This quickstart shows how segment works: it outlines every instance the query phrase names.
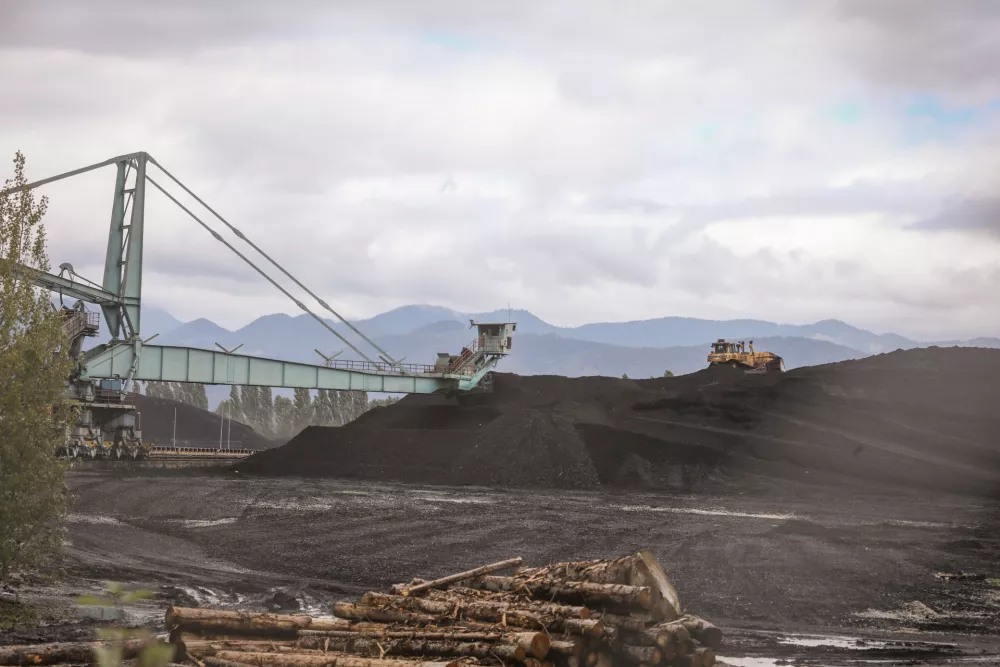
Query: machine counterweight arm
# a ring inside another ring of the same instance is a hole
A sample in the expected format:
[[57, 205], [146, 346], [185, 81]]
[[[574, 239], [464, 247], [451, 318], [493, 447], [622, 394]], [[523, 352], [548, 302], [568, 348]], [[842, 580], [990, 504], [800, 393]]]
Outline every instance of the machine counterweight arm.
[[311, 311], [290, 293], [234, 247], [155, 181], [147, 175], [146, 180], [153, 185], [162, 193], [210, 233], [217, 240], [222, 243], [291, 300], [299, 307], [341, 340], [364, 359], [372, 363], [376, 363], [362, 352], [322, 319]]
[[338, 313], [322, 299], [314, 293], [279, 264], [248, 238], [237, 228], [230, 223], [182, 183], [160, 164], [150, 155], [149, 159], [174, 182], [210, 212], [233, 232], [283, 273], [299, 287], [312, 297], [324, 308], [335, 316], [381, 354], [393, 365], [400, 363]]
[[43, 185], [97, 169], [119, 162], [129, 160], [135, 159], [142, 153], [133, 153], [116, 157], [97, 163], [27, 184], [19, 188], [18, 187], [0, 190], [0, 196], [5, 196], [21, 190], [30, 190]]

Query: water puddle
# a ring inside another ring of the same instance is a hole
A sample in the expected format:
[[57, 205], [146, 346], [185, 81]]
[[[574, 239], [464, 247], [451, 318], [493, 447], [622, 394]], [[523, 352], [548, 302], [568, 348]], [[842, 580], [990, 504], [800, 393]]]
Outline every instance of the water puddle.
[[66, 518], [67, 522], [72, 523], [78, 523], [100, 525], [124, 525], [120, 519], [111, 516], [103, 515], [88, 515], [73, 513], [69, 513]]
[[421, 495], [419, 496], [414, 496], [414, 500], [419, 500], [427, 502], [435, 502], [461, 504], [486, 505], [496, 504], [496, 500], [484, 498], [464, 497], [443, 496]]
[[810, 636], [801, 635], [795, 636], [779, 637], [777, 641], [781, 644], [808, 648], [821, 647], [829, 647], [853, 650], [884, 649], [889, 646], [890, 642], [879, 640], [867, 640], [855, 637], [837, 636]]
[[781, 658], [743, 657], [738, 658], [730, 657], [717, 656], [717, 661], [723, 663], [728, 666], [739, 667], [776, 667], [789, 664], [787, 659]]
[[635, 505], [612, 505], [613, 508], [630, 512], [655, 512], [681, 514], [738, 518], [747, 518], [773, 520], [786, 520], [803, 518], [796, 514], [762, 513], [741, 512], [722, 509], [711, 509], [664, 507], [659, 507]]
[[238, 519], [238, 517], [229, 517], [225, 518], [211, 520], [183, 519], [177, 520], [178, 523], [186, 527], [193, 528], [200, 528], [224, 525], [235, 523]]

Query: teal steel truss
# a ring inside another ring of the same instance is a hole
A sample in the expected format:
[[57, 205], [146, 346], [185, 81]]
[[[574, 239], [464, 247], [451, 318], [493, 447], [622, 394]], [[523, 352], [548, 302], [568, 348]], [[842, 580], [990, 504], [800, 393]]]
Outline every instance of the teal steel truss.
[[[457, 355], [440, 354], [435, 365], [404, 364], [377, 345], [189, 189], [146, 152], [137, 152], [117, 157], [28, 184], [28, 189], [112, 165], [116, 170], [103, 278], [100, 285], [80, 278], [69, 264], [62, 264], [59, 276], [22, 266], [22, 275], [42, 287], [100, 307], [112, 340], [86, 352], [76, 378], [81, 381], [121, 380], [126, 391], [133, 380], [164, 381], [318, 389], [331, 389], [405, 393], [459, 392], [473, 390], [502, 357], [510, 352], [514, 323], [470, 323], [479, 329], [477, 339]], [[319, 365], [261, 358], [224, 351], [151, 345], [141, 337], [143, 249], [147, 184], [153, 186], [253, 269], [350, 348], [361, 360], [334, 361], [332, 355]], [[356, 334], [363, 341], [356, 346], [251, 260], [147, 173], [153, 165], [170, 181], [194, 199], [243, 242]], [[374, 351], [368, 355], [358, 346], [366, 344]]]

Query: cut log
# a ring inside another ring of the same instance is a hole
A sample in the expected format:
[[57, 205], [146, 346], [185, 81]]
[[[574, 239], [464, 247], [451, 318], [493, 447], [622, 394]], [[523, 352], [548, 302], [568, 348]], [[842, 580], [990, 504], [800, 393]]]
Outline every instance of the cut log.
[[204, 659], [203, 663], [209, 667], [247, 667], [246, 663], [238, 662], [230, 660], [224, 660], [214, 656], [209, 656]]
[[671, 643], [682, 642], [690, 639], [690, 634], [683, 624], [679, 621], [672, 622], [644, 628], [638, 632], [629, 632], [628, 637], [635, 640], [642, 645], [654, 645], [663, 648]]
[[676, 591], [660, 565], [651, 552], [645, 550], [636, 554], [612, 560], [596, 560], [554, 563], [540, 568], [521, 568], [514, 575], [519, 578], [551, 578], [609, 584], [621, 584], [651, 588], [654, 600], [652, 608], [658, 620], [665, 621], [676, 620], [681, 614], [681, 606]]
[[600, 618], [607, 626], [615, 628], [623, 632], [641, 633], [648, 627], [656, 623], [651, 614], [639, 612], [625, 615], [627, 614], [601, 613]]
[[259, 667], [458, 667], [458, 663], [445, 661], [439, 662], [365, 658], [338, 653], [259, 653], [222, 651], [214, 656], [220, 660], [242, 663]]
[[561, 631], [569, 634], [590, 636], [595, 637], [603, 637], [607, 628], [601, 619], [574, 619], [570, 618], [555, 622], [550, 625], [550, 629], [556, 631]]
[[524, 592], [534, 596], [541, 596], [572, 601], [580, 601], [584, 604], [614, 605], [620, 607], [637, 607], [649, 611], [653, 606], [653, 596], [650, 588], [616, 584], [604, 584], [553, 579], [536, 579], [513, 577], [503, 577], [486, 575], [468, 581], [470, 587], [503, 592]]
[[679, 620], [694, 639], [704, 646], [716, 650], [720, 648], [723, 639], [723, 635], [722, 631], [711, 623], [699, 617], [688, 615]]
[[550, 649], [551, 640], [546, 634], [539, 632], [513, 633], [501, 642], [482, 641], [476, 642], [403, 638], [392, 639], [388, 638], [368, 637], [341, 638], [316, 636], [299, 638], [297, 646], [301, 647], [355, 654], [382, 656], [383, 652], [387, 655], [426, 655], [488, 657], [493, 653], [506, 655], [513, 659], [522, 660], [527, 657], [543, 658], [547, 656]]
[[407, 596], [411, 595], [434, 588], [442, 588], [452, 583], [479, 576], [489, 574], [507, 569], [514, 568], [522, 564], [522, 558], [516, 557], [451, 575], [417, 584], [413, 586], [403, 590], [402, 595]]
[[179, 639], [171, 643], [176, 647], [175, 655], [182, 659], [190, 655], [201, 658], [215, 655], [221, 651], [258, 652], [298, 652], [302, 650], [290, 641], [214, 639]]
[[456, 614], [481, 621], [500, 622], [506, 616], [509, 620], [511, 616], [522, 616], [539, 621], [544, 615], [556, 618], [588, 618], [591, 612], [585, 607], [561, 605], [534, 601], [504, 602], [481, 600], [471, 600], [455, 596], [430, 599], [419, 597], [404, 598], [399, 596], [370, 592], [364, 595], [361, 601], [363, 605], [382, 608], [392, 608], [442, 616], [454, 617]]
[[658, 665], [662, 660], [662, 654], [659, 648], [652, 646], [643, 646], [621, 645], [619, 649], [620, 654], [625, 656], [630, 662], [651, 665]]
[[195, 608], [187, 608], [170, 606], [166, 612], [165, 619], [168, 630], [178, 630], [206, 635], [219, 634], [251, 634], [261, 636], [294, 637], [298, 629], [314, 629], [325, 630], [348, 629], [351, 624], [342, 620], [329, 620], [317, 619], [304, 615], [290, 615], [266, 613], [253, 613]]
[[[89, 664], [94, 662], [94, 649], [99, 647], [108, 646], [107, 642], [58, 642], [52, 643], [29, 645], [0, 646], [0, 665], [52, 665], [64, 663], [85, 663]], [[131, 659], [136, 657], [141, 649], [150, 642], [144, 640], [129, 640], [122, 643], [123, 659]]]
[[[375, 621], [385, 623], [403, 623], [419, 625], [433, 625], [440, 620], [436, 617], [419, 613], [389, 609], [385, 609], [344, 602], [337, 602], [333, 608], [333, 615], [341, 619], [347, 619], [363, 621]], [[350, 623], [341, 627], [332, 629], [349, 629]]]
[[552, 640], [550, 643], [550, 653], [554, 654], [558, 654], [566, 656], [576, 656], [580, 655], [583, 645], [583, 641]]
[[715, 652], [710, 648], [697, 648], [693, 655], [695, 664], [701, 667], [713, 667], [716, 662]]
[[511, 636], [511, 633], [496, 632], [469, 631], [459, 628], [453, 629], [431, 628], [426, 626], [412, 629], [395, 629], [391, 626], [383, 625], [377, 625], [368, 629], [363, 628], [341, 631], [325, 631], [301, 630], [297, 633], [299, 638], [321, 638], [325, 637], [336, 638], [364, 638], [413, 639], [459, 641], [502, 641]]

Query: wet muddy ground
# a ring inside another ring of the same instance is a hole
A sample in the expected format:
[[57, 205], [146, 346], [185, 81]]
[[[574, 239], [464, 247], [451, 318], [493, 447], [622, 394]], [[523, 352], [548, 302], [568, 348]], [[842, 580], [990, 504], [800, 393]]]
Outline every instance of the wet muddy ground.
[[416, 576], [432, 577], [520, 554], [529, 565], [556, 560], [610, 557], [650, 548], [671, 576], [686, 607], [727, 629], [727, 645], [721, 653], [733, 664], [845, 664], [859, 660], [911, 662], [1000, 661], [1000, 502], [937, 494], [875, 493], [870, 488], [830, 491], [789, 483], [776, 491], [772, 482], [753, 481], [692, 496], [625, 492], [556, 492], [413, 486], [330, 480], [248, 479], [199, 471], [78, 470], [68, 476], [74, 499], [64, 583], [34, 588], [34, 596], [68, 604], [70, 594], [96, 590], [108, 579], [155, 589], [157, 601], [130, 610], [136, 622], [161, 622], [163, 605], [174, 603], [327, 613], [329, 602]]

